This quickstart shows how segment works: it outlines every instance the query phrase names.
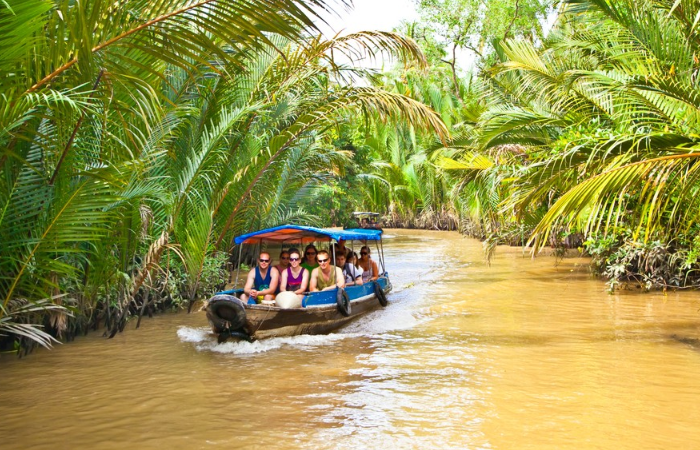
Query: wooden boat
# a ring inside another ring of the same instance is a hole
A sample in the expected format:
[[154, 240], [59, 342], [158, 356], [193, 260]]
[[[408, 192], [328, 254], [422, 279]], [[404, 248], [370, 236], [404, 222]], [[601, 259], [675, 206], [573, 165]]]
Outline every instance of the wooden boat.
[[276, 243], [287, 246], [301, 247], [313, 242], [336, 242], [344, 240], [347, 245], [358, 241], [365, 245], [369, 240], [376, 243], [381, 276], [375, 281], [339, 289], [305, 293], [300, 308], [283, 308], [273, 305], [258, 304], [252, 299], [244, 303], [239, 297], [243, 292], [242, 288], [219, 292], [209, 300], [206, 308], [206, 315], [214, 333], [219, 334], [219, 343], [231, 337], [250, 341], [272, 337], [306, 334], [324, 334], [343, 326], [360, 316], [380, 306], [386, 306], [387, 300], [386, 295], [392, 288], [384, 262], [381, 230], [367, 229], [357, 229], [335, 230], [293, 225], [285, 225], [236, 237], [235, 241], [239, 246], [239, 268], [243, 245], [247, 244]]

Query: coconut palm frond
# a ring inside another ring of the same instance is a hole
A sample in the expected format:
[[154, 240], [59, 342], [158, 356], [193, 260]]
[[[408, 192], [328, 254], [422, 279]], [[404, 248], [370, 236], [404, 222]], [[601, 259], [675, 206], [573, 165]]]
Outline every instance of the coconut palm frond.
[[52, 312], [67, 315], [72, 315], [70, 310], [53, 302], [63, 296], [53, 297], [54, 298], [43, 299], [31, 302], [24, 300], [14, 300], [6, 306], [0, 305], [0, 309], [3, 313], [0, 317], [0, 336], [14, 335], [28, 340], [46, 348], [51, 348], [54, 343], [61, 343], [43, 329], [42, 325], [23, 322], [27, 316], [31, 316], [39, 313]]
[[366, 58], [375, 59], [382, 55], [396, 55], [404, 61], [414, 61], [421, 67], [425, 67], [427, 63], [425, 56], [419, 46], [413, 39], [397, 33], [380, 31], [362, 31], [324, 40], [318, 48], [325, 53], [336, 51], [344, 55], [352, 61], [360, 61]]
[[[588, 221], [589, 227], [598, 226], [600, 220], [604, 220], [605, 205], [619, 197], [620, 192], [630, 191], [636, 185], [641, 188], [641, 207], [644, 212], [644, 223], [639, 225], [638, 231], [643, 231], [647, 238], [658, 223], [659, 216], [665, 208], [671, 206], [664, 200], [668, 195], [668, 191], [678, 190], [678, 183], [683, 183], [684, 179], [689, 179], [693, 182], [697, 181], [696, 166], [695, 161], [700, 157], [700, 153], [691, 153], [683, 155], [677, 155], [655, 158], [611, 168], [580, 183], [566, 193], [554, 204], [536, 227], [532, 240], [536, 248], [545, 242], [552, 227], [557, 221], [564, 220], [572, 222], [593, 211]], [[681, 166], [689, 169], [679, 178], [674, 176]]]

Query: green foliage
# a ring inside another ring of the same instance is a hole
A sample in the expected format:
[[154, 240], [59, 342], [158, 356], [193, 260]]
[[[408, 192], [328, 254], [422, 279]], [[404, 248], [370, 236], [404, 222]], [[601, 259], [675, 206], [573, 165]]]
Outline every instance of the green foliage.
[[700, 253], [700, 240], [696, 229], [685, 235], [679, 235], [671, 241], [654, 240], [645, 242], [635, 241], [629, 228], [621, 228], [614, 233], [606, 235], [597, 234], [589, 236], [584, 245], [587, 254], [591, 256], [593, 270], [609, 280], [608, 284], [611, 291], [621, 287], [638, 287], [645, 290], [656, 289], [675, 289], [700, 286], [700, 264], [698, 260]]
[[[481, 117], [482, 144], [486, 149], [507, 141], [528, 148], [529, 165], [520, 174], [508, 206], [522, 214], [539, 204], [548, 210], [534, 231], [535, 248], [546, 243], [552, 230], [562, 227], [581, 231], [586, 234], [607, 231], [625, 221], [631, 228], [633, 241], [639, 238], [646, 242], [659, 235], [665, 240], [692, 226], [697, 215], [695, 162], [694, 89], [692, 55], [697, 50], [694, 43], [683, 38], [689, 32], [686, 12], [672, 11], [672, 2], [659, 2], [654, 6], [629, 2], [618, 2], [613, 9], [607, 2], [571, 1], [542, 49], [524, 40], [510, 40], [503, 44], [505, 60], [492, 69], [493, 89], [498, 89], [502, 101]], [[667, 52], [673, 46], [677, 51]]]
[[[698, 176], [698, 61], [697, 18], [700, 2], [572, 0], [563, 3], [555, 26], [546, 37], [537, 25], [553, 4], [541, 2], [493, 2], [486, 6], [468, 1], [419, 1], [420, 21], [402, 26], [424, 47], [433, 65], [427, 73], [408, 69], [386, 75], [384, 84], [432, 106], [450, 127], [454, 138], [445, 145], [431, 145], [429, 138], [395, 130], [376, 130], [370, 143], [377, 159], [368, 182], [374, 189], [369, 205], [387, 204], [390, 210], [416, 215], [427, 208], [447, 204], [458, 215], [462, 231], [485, 240], [487, 254], [498, 244], [528, 241], [536, 253], [541, 246], [575, 246], [583, 235], [596, 266], [616, 283], [635, 280], [647, 287], [693, 285], [698, 245], [693, 235], [700, 212]], [[458, 80], [451, 50], [466, 47], [481, 57], [479, 76]], [[451, 188], [441, 192], [425, 188], [440, 184]]]
[[166, 271], [161, 271], [155, 281], [157, 285], [162, 285], [161, 298], [168, 298], [167, 308], [180, 309], [199, 299], [209, 298], [215, 293], [223, 289], [225, 282], [229, 275], [228, 254], [222, 252], [207, 254], [200, 272], [195, 272], [196, 280], [193, 280], [192, 272], [185, 265], [188, 261], [183, 262], [180, 258], [174, 257], [169, 263]]
[[[159, 305], [194, 301], [211, 292], [233, 235], [287, 221], [306, 223], [317, 220], [297, 205], [309, 195], [309, 186], [349, 165], [352, 152], [332, 145], [335, 127], [355, 117], [387, 127], [403, 118], [446, 139], [447, 129], [433, 110], [404, 95], [347, 82], [369, 75], [364, 69], [337, 64], [333, 56], [361, 57], [389, 54], [424, 67], [425, 60], [416, 42], [395, 33], [367, 32], [328, 40], [310, 37], [315, 31], [311, 16], [328, 6], [321, 0], [235, 0], [193, 2], [178, 0], [103, 2], [9, 0], [0, 4], [0, 225], [0, 324], [15, 337], [20, 329], [1, 319], [19, 314], [9, 306], [19, 299], [34, 303], [68, 294], [75, 302], [75, 319], [53, 322], [53, 334], [76, 332], [104, 321], [111, 337], [122, 329], [129, 317]], [[182, 265], [174, 262], [176, 251]]]
[[446, 53], [450, 53], [449, 59], [453, 65], [456, 61], [456, 49], [467, 49], [484, 62], [494, 51], [493, 45], [503, 40], [514, 37], [523, 37], [532, 41], [544, 39], [542, 24], [552, 9], [555, 2], [548, 0], [494, 0], [487, 3], [475, 0], [415, 0], [425, 28], [433, 32], [435, 37], [433, 39], [449, 49]]
[[303, 206], [310, 214], [324, 219], [323, 226], [340, 226], [355, 225], [356, 221], [353, 219], [352, 212], [357, 210], [358, 198], [357, 191], [347, 179], [329, 179], [324, 182], [319, 184], [314, 190], [313, 194], [304, 202]]
[[593, 266], [608, 280], [608, 284], [611, 291], [623, 286], [635, 286], [647, 290], [655, 288], [679, 288], [685, 286], [697, 286], [700, 281], [700, 275], [698, 271], [700, 267], [695, 260], [689, 264], [689, 252], [685, 250], [679, 250], [668, 244], [660, 241], [645, 242], [638, 242], [613, 238], [597, 238], [591, 237], [585, 243], [587, 250], [591, 255], [593, 260]]

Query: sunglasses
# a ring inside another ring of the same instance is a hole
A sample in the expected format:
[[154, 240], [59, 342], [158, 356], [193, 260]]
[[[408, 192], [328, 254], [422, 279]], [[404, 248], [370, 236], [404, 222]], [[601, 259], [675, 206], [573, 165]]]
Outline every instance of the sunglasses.
[[290, 257], [289, 260], [292, 261], [297, 261], [301, 259], [298, 257]]
[[259, 259], [259, 262], [264, 263], [269, 263], [270, 261], [270, 259], [261, 259], [263, 258]]
[[318, 259], [318, 263], [325, 263], [329, 261], [329, 259]]
[[280, 257], [280, 259], [285, 260], [289, 259], [289, 257], [282, 256], [284, 257]]
[[370, 253], [368, 252], [360, 252], [361, 255], [367, 255]]
[[306, 255], [316, 255], [316, 252], [307, 252]]

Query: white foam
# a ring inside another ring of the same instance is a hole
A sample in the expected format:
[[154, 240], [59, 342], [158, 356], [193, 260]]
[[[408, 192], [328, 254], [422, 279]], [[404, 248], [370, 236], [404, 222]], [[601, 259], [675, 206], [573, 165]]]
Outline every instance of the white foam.
[[196, 343], [195, 348], [199, 351], [209, 351], [217, 353], [242, 355], [262, 353], [278, 349], [286, 345], [299, 348], [309, 348], [330, 345], [340, 340], [355, 336], [354, 334], [349, 333], [322, 335], [303, 335], [287, 337], [271, 338], [253, 342], [252, 343], [243, 341], [238, 342], [230, 341], [219, 344], [217, 341], [217, 336], [210, 331], [209, 328], [199, 328], [181, 327], [177, 333], [182, 342], [187, 342]]
[[180, 327], [177, 332], [178, 336], [182, 342], [191, 342], [196, 343], [204, 341], [208, 339], [211, 333], [209, 328], [202, 328]]
[[287, 346], [297, 348], [302, 350], [322, 346], [332, 345], [341, 340], [349, 338], [364, 336], [387, 338], [391, 338], [390, 333], [413, 328], [422, 323], [432, 319], [431, 314], [421, 314], [420, 299], [411, 294], [415, 289], [409, 285], [402, 293], [395, 292], [390, 295], [388, 308], [380, 308], [358, 318], [337, 332], [326, 335], [303, 335], [287, 337], [270, 338], [251, 343], [243, 341], [238, 342], [231, 340], [221, 344], [217, 343], [217, 336], [207, 327], [198, 328], [186, 327], [181, 327], [177, 333], [181, 341], [195, 344], [195, 348], [199, 351], [207, 351], [217, 353], [241, 355], [249, 355], [268, 352]]

